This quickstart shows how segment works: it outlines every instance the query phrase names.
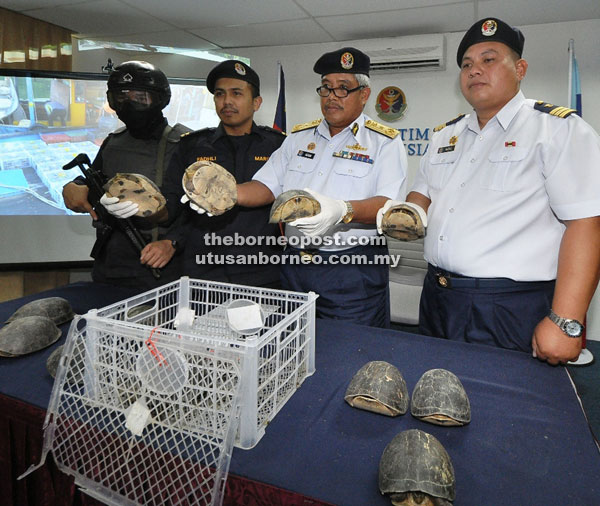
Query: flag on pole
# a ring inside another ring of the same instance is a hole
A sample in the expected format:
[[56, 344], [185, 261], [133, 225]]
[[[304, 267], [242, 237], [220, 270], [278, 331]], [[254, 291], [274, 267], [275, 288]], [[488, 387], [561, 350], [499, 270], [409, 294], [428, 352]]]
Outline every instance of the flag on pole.
[[285, 94], [285, 81], [284, 72], [282, 66], [280, 62], [278, 62], [278, 99], [276, 107], [274, 123], [273, 124], [273, 128], [284, 133], [286, 132], [286, 117]]
[[576, 110], [578, 115], [582, 118], [582, 106], [581, 89], [579, 73], [577, 61], [575, 55], [574, 44], [574, 40], [570, 38], [568, 47], [569, 57], [569, 72], [568, 95], [568, 103], [570, 108]]

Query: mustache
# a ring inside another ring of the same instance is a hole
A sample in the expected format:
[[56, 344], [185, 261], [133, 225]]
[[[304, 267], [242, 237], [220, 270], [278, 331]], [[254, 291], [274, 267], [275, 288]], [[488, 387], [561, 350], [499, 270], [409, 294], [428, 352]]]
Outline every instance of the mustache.
[[236, 108], [228, 107], [222, 107], [219, 112], [223, 113], [224, 112], [232, 112], [236, 113], [239, 112]]

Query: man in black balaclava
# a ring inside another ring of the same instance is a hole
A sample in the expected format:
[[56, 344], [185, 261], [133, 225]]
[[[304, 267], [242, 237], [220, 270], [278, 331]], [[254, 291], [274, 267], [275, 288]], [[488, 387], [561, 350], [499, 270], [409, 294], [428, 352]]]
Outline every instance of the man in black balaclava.
[[[149, 63], [141, 61], [129, 61], [116, 66], [109, 76], [107, 93], [108, 103], [125, 126], [108, 135], [92, 165], [94, 169], [100, 171], [109, 179], [118, 173], [133, 173], [142, 174], [161, 186], [164, 172], [181, 135], [190, 130], [180, 124], [170, 127], [162, 111], [169, 103], [171, 96], [170, 86], [164, 73]], [[140, 254], [120, 230], [114, 226], [108, 239], [97, 240], [94, 250], [94, 263], [92, 275], [94, 281], [137, 288], [145, 290], [178, 278], [181, 274], [178, 260], [175, 256], [180, 230], [177, 223], [167, 228], [157, 228], [140, 218], [132, 218], [149, 243]], [[95, 221], [99, 219], [88, 200], [88, 189], [82, 176], [63, 187], [63, 197], [67, 207], [76, 212], [89, 213]], [[138, 210], [137, 204], [129, 201], [121, 202], [117, 198], [104, 195], [101, 200], [102, 204], [115, 219], [131, 218]], [[149, 267], [161, 269], [162, 275], [158, 281], [153, 277]]]

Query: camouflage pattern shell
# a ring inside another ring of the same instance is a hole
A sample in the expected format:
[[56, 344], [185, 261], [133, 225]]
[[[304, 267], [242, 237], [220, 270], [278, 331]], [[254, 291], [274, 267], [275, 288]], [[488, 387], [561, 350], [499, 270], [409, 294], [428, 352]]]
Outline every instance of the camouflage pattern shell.
[[155, 183], [147, 177], [140, 174], [126, 173], [118, 173], [104, 185], [107, 196], [116, 197], [123, 201], [131, 201], [139, 205], [139, 210], [134, 216], [139, 217], [149, 218], [154, 216], [164, 208], [166, 204], [166, 200]]
[[470, 402], [463, 386], [459, 379], [451, 372], [444, 369], [431, 369], [423, 374], [415, 386], [412, 394], [411, 409], [411, 414], [420, 419], [437, 425], [452, 426], [464, 425], [470, 422], [471, 418]]
[[22, 306], [11, 315], [5, 323], [9, 323], [19, 318], [27, 316], [45, 316], [51, 319], [56, 325], [60, 325], [69, 321], [73, 318], [75, 314], [67, 300], [60, 297], [47, 297], [30, 302]]
[[315, 216], [321, 212], [320, 203], [310, 193], [303, 190], [289, 190], [279, 195], [272, 205], [270, 213], [269, 223], [290, 222], [300, 218]]
[[190, 165], [185, 171], [182, 180], [182, 185], [185, 193], [192, 202], [215, 216], [220, 215], [231, 209], [237, 203], [237, 190], [236, 181], [233, 175], [221, 166], [213, 162], [207, 161], [199, 161]]
[[[450, 504], [455, 498], [455, 473], [450, 457], [441, 443], [432, 435], [417, 429], [410, 429], [397, 434], [386, 447], [380, 459], [379, 466], [378, 481], [380, 492], [385, 495], [389, 495], [394, 505], [425, 504], [443, 505]], [[422, 501], [410, 502], [416, 495], [418, 499], [419, 493], [426, 494], [429, 503]]]
[[404, 241], [412, 241], [424, 237], [425, 231], [421, 218], [416, 210], [411, 207], [404, 204], [399, 204], [388, 209], [382, 218], [381, 227], [384, 234], [393, 238]]
[[26, 316], [17, 319], [0, 329], [0, 356], [11, 357], [15, 357], [35, 352], [43, 349], [49, 346], [58, 340], [61, 335], [61, 331], [50, 318], [43, 316]]
[[346, 391], [344, 398], [352, 407], [358, 408], [389, 416], [398, 416], [406, 413], [409, 402], [409, 397], [405, 380], [399, 370], [394, 366], [384, 361], [371, 361], [362, 366], [353, 377]]

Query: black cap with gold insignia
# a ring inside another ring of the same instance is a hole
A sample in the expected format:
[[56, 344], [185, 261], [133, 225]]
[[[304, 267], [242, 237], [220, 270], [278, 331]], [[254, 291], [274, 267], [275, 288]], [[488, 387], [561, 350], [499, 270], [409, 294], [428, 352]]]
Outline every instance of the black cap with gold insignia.
[[313, 68], [314, 72], [322, 76], [333, 73], [341, 73], [362, 74], [369, 75], [370, 65], [370, 60], [369, 56], [357, 49], [352, 47], [345, 47], [338, 50], [324, 54], [318, 59]]
[[458, 48], [457, 55], [457, 62], [459, 67], [461, 67], [463, 55], [469, 47], [477, 43], [492, 41], [503, 43], [515, 51], [521, 57], [524, 45], [524, 37], [522, 33], [518, 28], [512, 27], [498, 18], [484, 18], [472, 25], [470, 29], [465, 34]]
[[207, 77], [206, 84], [210, 93], [214, 93], [216, 81], [221, 78], [232, 78], [245, 81], [255, 86], [260, 95], [260, 82], [258, 74], [253, 69], [243, 62], [236, 60], [227, 60], [220, 63], [211, 70]]

